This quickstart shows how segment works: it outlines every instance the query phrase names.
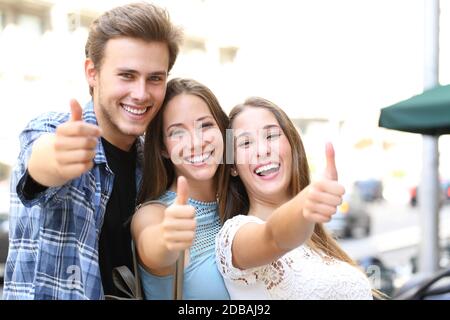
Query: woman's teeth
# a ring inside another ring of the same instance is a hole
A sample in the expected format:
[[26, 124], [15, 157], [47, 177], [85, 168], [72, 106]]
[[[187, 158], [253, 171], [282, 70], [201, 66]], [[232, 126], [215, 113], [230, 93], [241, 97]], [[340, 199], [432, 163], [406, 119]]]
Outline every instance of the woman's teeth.
[[280, 166], [280, 164], [278, 163], [270, 163], [270, 164], [260, 167], [255, 170], [255, 173], [260, 176], [265, 176], [275, 172], [279, 170]]
[[212, 153], [212, 152], [204, 154], [197, 156], [195, 156], [191, 158], [187, 159], [187, 160], [193, 164], [201, 163], [204, 162], [211, 157]]

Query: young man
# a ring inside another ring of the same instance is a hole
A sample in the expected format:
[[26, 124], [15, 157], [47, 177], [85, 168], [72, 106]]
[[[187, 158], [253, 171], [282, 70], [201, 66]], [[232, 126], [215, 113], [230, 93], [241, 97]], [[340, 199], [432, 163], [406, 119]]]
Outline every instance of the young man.
[[165, 11], [151, 4], [139, 3], [115, 8], [103, 14], [92, 24], [86, 46], [85, 72], [92, 98], [83, 111], [76, 100], [71, 100], [71, 112], [66, 114], [49, 113], [31, 121], [20, 136], [21, 150], [11, 181], [10, 242], [4, 282], [4, 299], [102, 299], [105, 294], [117, 294], [112, 282], [112, 269], [117, 266], [132, 264], [129, 226], [126, 222], [134, 211], [136, 192], [141, 177], [142, 143], [140, 138], [160, 107], [165, 95], [167, 76], [177, 57], [181, 38], [181, 31], [172, 25]]

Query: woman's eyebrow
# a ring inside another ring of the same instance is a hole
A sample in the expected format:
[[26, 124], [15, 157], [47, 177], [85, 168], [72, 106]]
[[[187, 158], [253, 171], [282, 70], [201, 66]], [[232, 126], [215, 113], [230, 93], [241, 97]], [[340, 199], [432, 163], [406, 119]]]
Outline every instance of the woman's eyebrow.
[[184, 125], [181, 123], [175, 123], [170, 125], [169, 125], [166, 130], [167, 131], [173, 127], [179, 127]]
[[[204, 120], [209, 118], [214, 119], [213, 117], [209, 115], [204, 115], [206, 116], [203, 116], [195, 120], [195, 122], [200, 122]], [[166, 130], [167, 132], [170, 128], [175, 127], [181, 127], [184, 125], [181, 123], [174, 123], [170, 125], [169, 125]]]
[[205, 115], [205, 116], [200, 117], [194, 121], [199, 122], [209, 118], [214, 119], [213, 117], [209, 115]]
[[280, 127], [278, 125], [274, 124], [270, 124], [263, 127], [264, 131], [265, 130], [273, 128], [276, 128], [280, 129]]

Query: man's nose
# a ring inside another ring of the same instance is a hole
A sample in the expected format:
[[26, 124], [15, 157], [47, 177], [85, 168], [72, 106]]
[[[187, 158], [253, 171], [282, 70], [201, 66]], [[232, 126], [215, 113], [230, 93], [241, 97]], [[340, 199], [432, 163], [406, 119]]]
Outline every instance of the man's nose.
[[137, 102], [145, 102], [149, 100], [149, 98], [150, 94], [148, 89], [147, 82], [144, 80], [140, 80], [135, 82], [132, 89], [131, 94], [132, 99], [136, 101]]

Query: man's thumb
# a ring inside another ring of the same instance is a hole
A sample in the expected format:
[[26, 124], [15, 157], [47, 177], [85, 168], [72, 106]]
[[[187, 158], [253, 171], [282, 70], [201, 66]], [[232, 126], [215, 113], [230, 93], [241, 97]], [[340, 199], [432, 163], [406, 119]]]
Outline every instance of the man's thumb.
[[326, 145], [326, 163], [325, 176], [327, 179], [334, 180], [338, 181], [338, 175], [335, 162], [335, 152], [332, 143], [328, 142]]
[[82, 109], [80, 105], [77, 100], [73, 99], [71, 99], [70, 102], [71, 114], [70, 121], [78, 121], [82, 120]]
[[186, 178], [182, 176], [179, 176], [177, 182], [177, 196], [175, 200], [175, 204], [182, 205], [183, 205], [187, 204], [189, 193], [189, 187]]

